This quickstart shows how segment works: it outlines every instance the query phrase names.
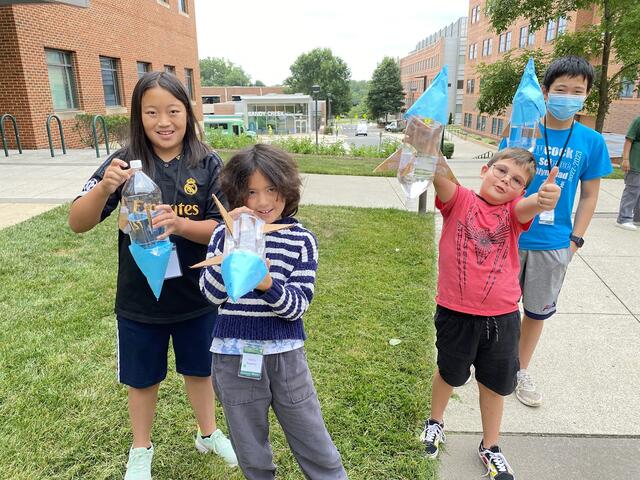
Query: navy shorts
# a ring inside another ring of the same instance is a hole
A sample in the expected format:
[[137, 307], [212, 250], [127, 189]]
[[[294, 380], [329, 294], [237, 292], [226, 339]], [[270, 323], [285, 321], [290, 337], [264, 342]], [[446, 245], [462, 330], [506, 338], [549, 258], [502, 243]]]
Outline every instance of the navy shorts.
[[210, 350], [213, 328], [217, 313], [214, 311], [202, 316], [179, 322], [168, 324], [148, 324], [117, 317], [117, 376], [120, 383], [136, 388], [145, 388], [159, 383], [166, 377], [169, 340], [171, 338], [175, 355], [176, 371], [180, 374], [189, 376], [206, 377], [211, 375], [212, 354]]
[[516, 375], [519, 369], [520, 311], [497, 316], [478, 316], [454, 311], [437, 305], [435, 317], [437, 357], [438, 368], [441, 376], [446, 383], [454, 387], [463, 386], [470, 374], [470, 366], [474, 364], [476, 380], [491, 390], [503, 396], [511, 394], [516, 386]]

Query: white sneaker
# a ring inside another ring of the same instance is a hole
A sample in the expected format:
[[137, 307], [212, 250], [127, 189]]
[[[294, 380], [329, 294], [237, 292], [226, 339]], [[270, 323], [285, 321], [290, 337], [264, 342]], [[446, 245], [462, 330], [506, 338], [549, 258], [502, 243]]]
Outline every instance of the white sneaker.
[[638, 228], [634, 223], [630, 222], [620, 223], [616, 222], [616, 226], [622, 229], [624, 229], [630, 231], [636, 231], [639, 229]]
[[530, 375], [527, 370], [521, 369], [517, 374], [517, 385], [515, 391], [516, 398], [525, 405], [532, 407], [537, 407], [541, 405], [542, 401], [542, 395], [537, 390], [535, 385], [532, 380]]
[[130, 448], [129, 458], [127, 464], [127, 468], [124, 480], [151, 480], [151, 464], [154, 452], [153, 444], [150, 448]]

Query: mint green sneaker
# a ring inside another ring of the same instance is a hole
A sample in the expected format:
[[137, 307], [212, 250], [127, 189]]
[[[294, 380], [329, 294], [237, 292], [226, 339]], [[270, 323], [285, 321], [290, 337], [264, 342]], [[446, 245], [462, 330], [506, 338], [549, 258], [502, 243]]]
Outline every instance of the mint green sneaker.
[[238, 464], [237, 458], [230, 441], [221, 430], [216, 429], [210, 437], [206, 438], [202, 437], [200, 430], [198, 431], [195, 442], [195, 446], [198, 451], [202, 453], [206, 453], [213, 452], [222, 458], [229, 467], [236, 467]]
[[127, 464], [127, 468], [124, 480], [152, 480], [151, 471], [151, 466], [154, 450], [153, 445], [149, 448], [130, 448], [129, 457]]

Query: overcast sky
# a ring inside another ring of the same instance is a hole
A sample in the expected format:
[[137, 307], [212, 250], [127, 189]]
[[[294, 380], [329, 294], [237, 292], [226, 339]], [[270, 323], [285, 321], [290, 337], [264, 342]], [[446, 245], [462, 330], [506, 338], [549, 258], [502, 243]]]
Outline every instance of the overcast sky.
[[413, 50], [420, 40], [467, 14], [469, 0], [319, 0], [315, 1], [303, 0], [251, 0], [222, 2], [211, 0], [195, 0], [199, 58], [222, 57], [243, 68], [253, 81], [260, 80], [267, 85], [281, 84], [290, 74], [289, 68], [298, 56], [315, 48], [330, 48], [335, 56], [342, 58], [351, 69], [351, 78], [355, 80], [369, 80], [378, 63], [386, 56], [403, 57]]

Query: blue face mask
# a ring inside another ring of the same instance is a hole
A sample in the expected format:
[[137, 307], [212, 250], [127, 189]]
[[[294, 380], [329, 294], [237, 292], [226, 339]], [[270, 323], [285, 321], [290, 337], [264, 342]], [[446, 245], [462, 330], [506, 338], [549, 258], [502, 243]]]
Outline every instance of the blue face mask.
[[551, 94], [548, 95], [547, 106], [547, 110], [557, 119], [561, 121], [565, 121], [572, 118], [576, 113], [582, 110], [586, 96], [582, 95], [560, 94]]

